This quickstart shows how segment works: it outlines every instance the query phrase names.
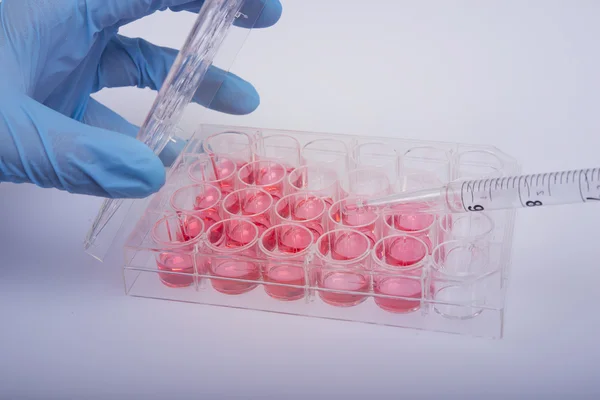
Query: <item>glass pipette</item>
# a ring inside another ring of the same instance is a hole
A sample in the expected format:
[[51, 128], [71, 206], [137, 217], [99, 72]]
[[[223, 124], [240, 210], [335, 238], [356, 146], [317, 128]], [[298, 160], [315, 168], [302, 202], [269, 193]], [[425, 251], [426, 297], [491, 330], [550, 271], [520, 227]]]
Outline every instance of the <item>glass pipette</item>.
[[419, 204], [428, 205], [427, 209], [433, 212], [440, 212], [453, 213], [487, 211], [503, 209], [525, 208], [552, 205], [594, 202], [600, 202], [600, 168], [586, 169], [516, 176], [474, 180], [454, 181], [442, 187], [394, 194], [381, 198], [362, 200], [362, 205], [389, 207], [407, 204]]
[[[160, 154], [170, 140], [175, 127], [179, 122], [185, 108], [192, 99], [214, 58], [229, 29], [238, 15], [245, 0], [206, 0], [201, 8], [192, 30], [177, 57], [159, 93], [138, 134], [137, 139], [149, 146], [156, 154]], [[121, 205], [124, 200], [118, 199], [109, 199], [104, 201], [99, 212], [94, 221], [84, 243], [85, 250], [89, 249], [94, 243], [98, 235]]]

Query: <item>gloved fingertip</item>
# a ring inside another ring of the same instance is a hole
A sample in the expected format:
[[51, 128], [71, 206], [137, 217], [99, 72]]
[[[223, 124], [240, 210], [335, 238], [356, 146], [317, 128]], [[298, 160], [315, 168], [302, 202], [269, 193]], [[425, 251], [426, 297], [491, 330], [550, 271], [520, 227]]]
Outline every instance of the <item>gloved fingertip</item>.
[[231, 94], [230, 100], [226, 102], [227, 106], [225, 106], [223, 111], [227, 110], [227, 112], [233, 115], [247, 115], [252, 113], [259, 107], [260, 103], [260, 96], [254, 87], [253, 87], [244, 90], [244, 95], [239, 97], [235, 94]]
[[134, 198], [144, 198], [157, 192], [164, 186], [166, 179], [166, 172], [163, 163], [159, 158], [152, 154], [153, 157], [148, 159], [145, 170], [141, 173], [137, 175], [137, 183], [136, 185], [132, 179], [132, 183], [123, 194], [125, 197]]
[[265, 27], [269, 27], [275, 25], [280, 19], [282, 15], [282, 3], [278, 0], [266, 0], [265, 7], [264, 5], [263, 11], [255, 23], [255, 27], [260, 28]]
[[165, 167], [170, 167], [174, 162], [183, 150], [187, 144], [187, 140], [174, 136], [169, 141], [167, 145], [160, 154], [159, 157]]
[[101, 137], [88, 135], [78, 138], [78, 150], [67, 157], [69, 164], [75, 167], [71, 172], [71, 180], [76, 184], [78, 188], [89, 187], [88, 192], [93, 194], [97, 193], [110, 198], [144, 198], [160, 190], [165, 183], [166, 173], [162, 162], [148, 146], [135, 139], [119, 133], [106, 131]]
[[162, 188], [165, 183], [166, 177], [166, 172], [162, 160], [154, 154], [150, 148], [135, 139], [132, 139], [138, 144], [135, 158], [131, 160], [129, 168], [132, 174], [128, 176], [128, 183], [126, 187], [122, 188], [116, 188], [115, 194], [123, 197], [136, 198], [144, 198], [157, 192]]
[[248, 82], [233, 74], [228, 74], [228, 77], [223, 82], [211, 103], [209, 107], [214, 110], [234, 115], [246, 115], [255, 111], [260, 104], [260, 95], [254, 86]]
[[[241, 18], [236, 19], [235, 24], [237, 26], [245, 28], [266, 28], [275, 25], [281, 17], [282, 13], [282, 3], [278, 0], [254, 0], [250, 1], [246, 1], [241, 10], [241, 13], [249, 16], [249, 19]], [[258, 13], [260, 13], [257, 18], [255, 17]]]

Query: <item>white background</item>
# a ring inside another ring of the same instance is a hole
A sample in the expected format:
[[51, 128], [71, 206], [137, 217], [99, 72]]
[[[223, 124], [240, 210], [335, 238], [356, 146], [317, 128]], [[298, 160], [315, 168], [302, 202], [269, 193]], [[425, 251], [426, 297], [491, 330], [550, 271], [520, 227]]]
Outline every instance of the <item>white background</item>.
[[[598, 243], [599, 207], [578, 205], [519, 211], [504, 340], [498, 341], [273, 314], [133, 298], [124, 296], [119, 265], [102, 265], [83, 253], [82, 241], [101, 200], [22, 185], [1, 184], [0, 238], [0, 398], [264, 399], [329, 398], [591, 398], [599, 395], [600, 327], [600, 247]], [[600, 58], [598, 51], [600, 1], [421, 1], [283, 0], [284, 14], [277, 26], [252, 33], [232, 70], [255, 83], [263, 101], [257, 112], [245, 117], [226, 116], [191, 106], [185, 123], [203, 122], [492, 144], [519, 159], [527, 173], [598, 166], [600, 138]], [[180, 47], [194, 18], [190, 15], [162, 13], [124, 28], [122, 34], [144, 37], [159, 44]], [[141, 123], [155, 95], [151, 91], [123, 89], [102, 92], [96, 97], [135, 123]]]

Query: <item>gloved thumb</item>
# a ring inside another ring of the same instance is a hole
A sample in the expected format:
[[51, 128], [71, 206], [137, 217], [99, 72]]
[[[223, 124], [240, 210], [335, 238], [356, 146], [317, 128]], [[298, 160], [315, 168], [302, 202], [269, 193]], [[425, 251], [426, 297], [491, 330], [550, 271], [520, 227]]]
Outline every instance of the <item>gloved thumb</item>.
[[116, 132], [86, 125], [62, 115], [23, 95], [24, 96], [3, 96], [4, 100], [10, 97], [10, 101], [0, 101], [0, 180], [18, 183], [29, 182], [42, 187], [53, 187], [73, 193], [84, 194], [113, 198], [143, 198], [159, 190], [165, 182], [165, 170], [161, 161], [147, 146], [133, 138]]

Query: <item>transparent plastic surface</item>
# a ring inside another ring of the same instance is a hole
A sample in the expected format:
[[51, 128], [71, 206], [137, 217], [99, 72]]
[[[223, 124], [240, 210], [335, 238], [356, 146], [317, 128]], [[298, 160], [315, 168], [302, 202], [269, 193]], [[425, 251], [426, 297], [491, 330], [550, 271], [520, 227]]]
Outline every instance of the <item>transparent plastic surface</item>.
[[[115, 248], [124, 249], [124, 281], [129, 295], [419, 329], [497, 338], [502, 336], [513, 227], [514, 209], [467, 214], [446, 214], [419, 202], [393, 207], [360, 206], [360, 201], [383, 193], [403, 193], [414, 188], [431, 189], [466, 177], [483, 177], [491, 170], [503, 177], [520, 173], [517, 163], [496, 148], [357, 136], [205, 125], [197, 131], [168, 174], [167, 184], [150, 199], [133, 201], [123, 218]], [[474, 151], [493, 155], [494, 164], [486, 158], [464, 162]], [[221, 137], [235, 138], [226, 146], [217, 145]], [[176, 238], [173, 244], [164, 238]]]
[[[225, 70], [231, 65], [242, 46], [251, 29], [237, 29], [245, 33], [230, 36], [230, 41], [226, 40], [235, 18], [243, 18], [247, 20], [244, 25], [252, 27], [262, 12], [257, 12], [253, 17], [239, 13], [246, 0], [206, 0], [202, 6], [195, 23], [190, 32], [155, 100], [138, 134], [137, 139], [148, 145], [156, 154], [160, 154], [170, 140], [174, 139], [178, 124], [185, 108], [191, 101], [202, 81], [209, 67], [218, 61], [217, 52], [224, 65], [219, 66]], [[121, 217], [118, 213], [120, 208], [127, 207], [130, 202], [119, 199], [107, 199], [102, 205], [84, 242], [86, 251], [101, 261], [110, 247], [111, 239], [119, 228]], [[206, 98], [213, 99], [219, 88], [215, 88], [213, 93], [205, 93]]]

